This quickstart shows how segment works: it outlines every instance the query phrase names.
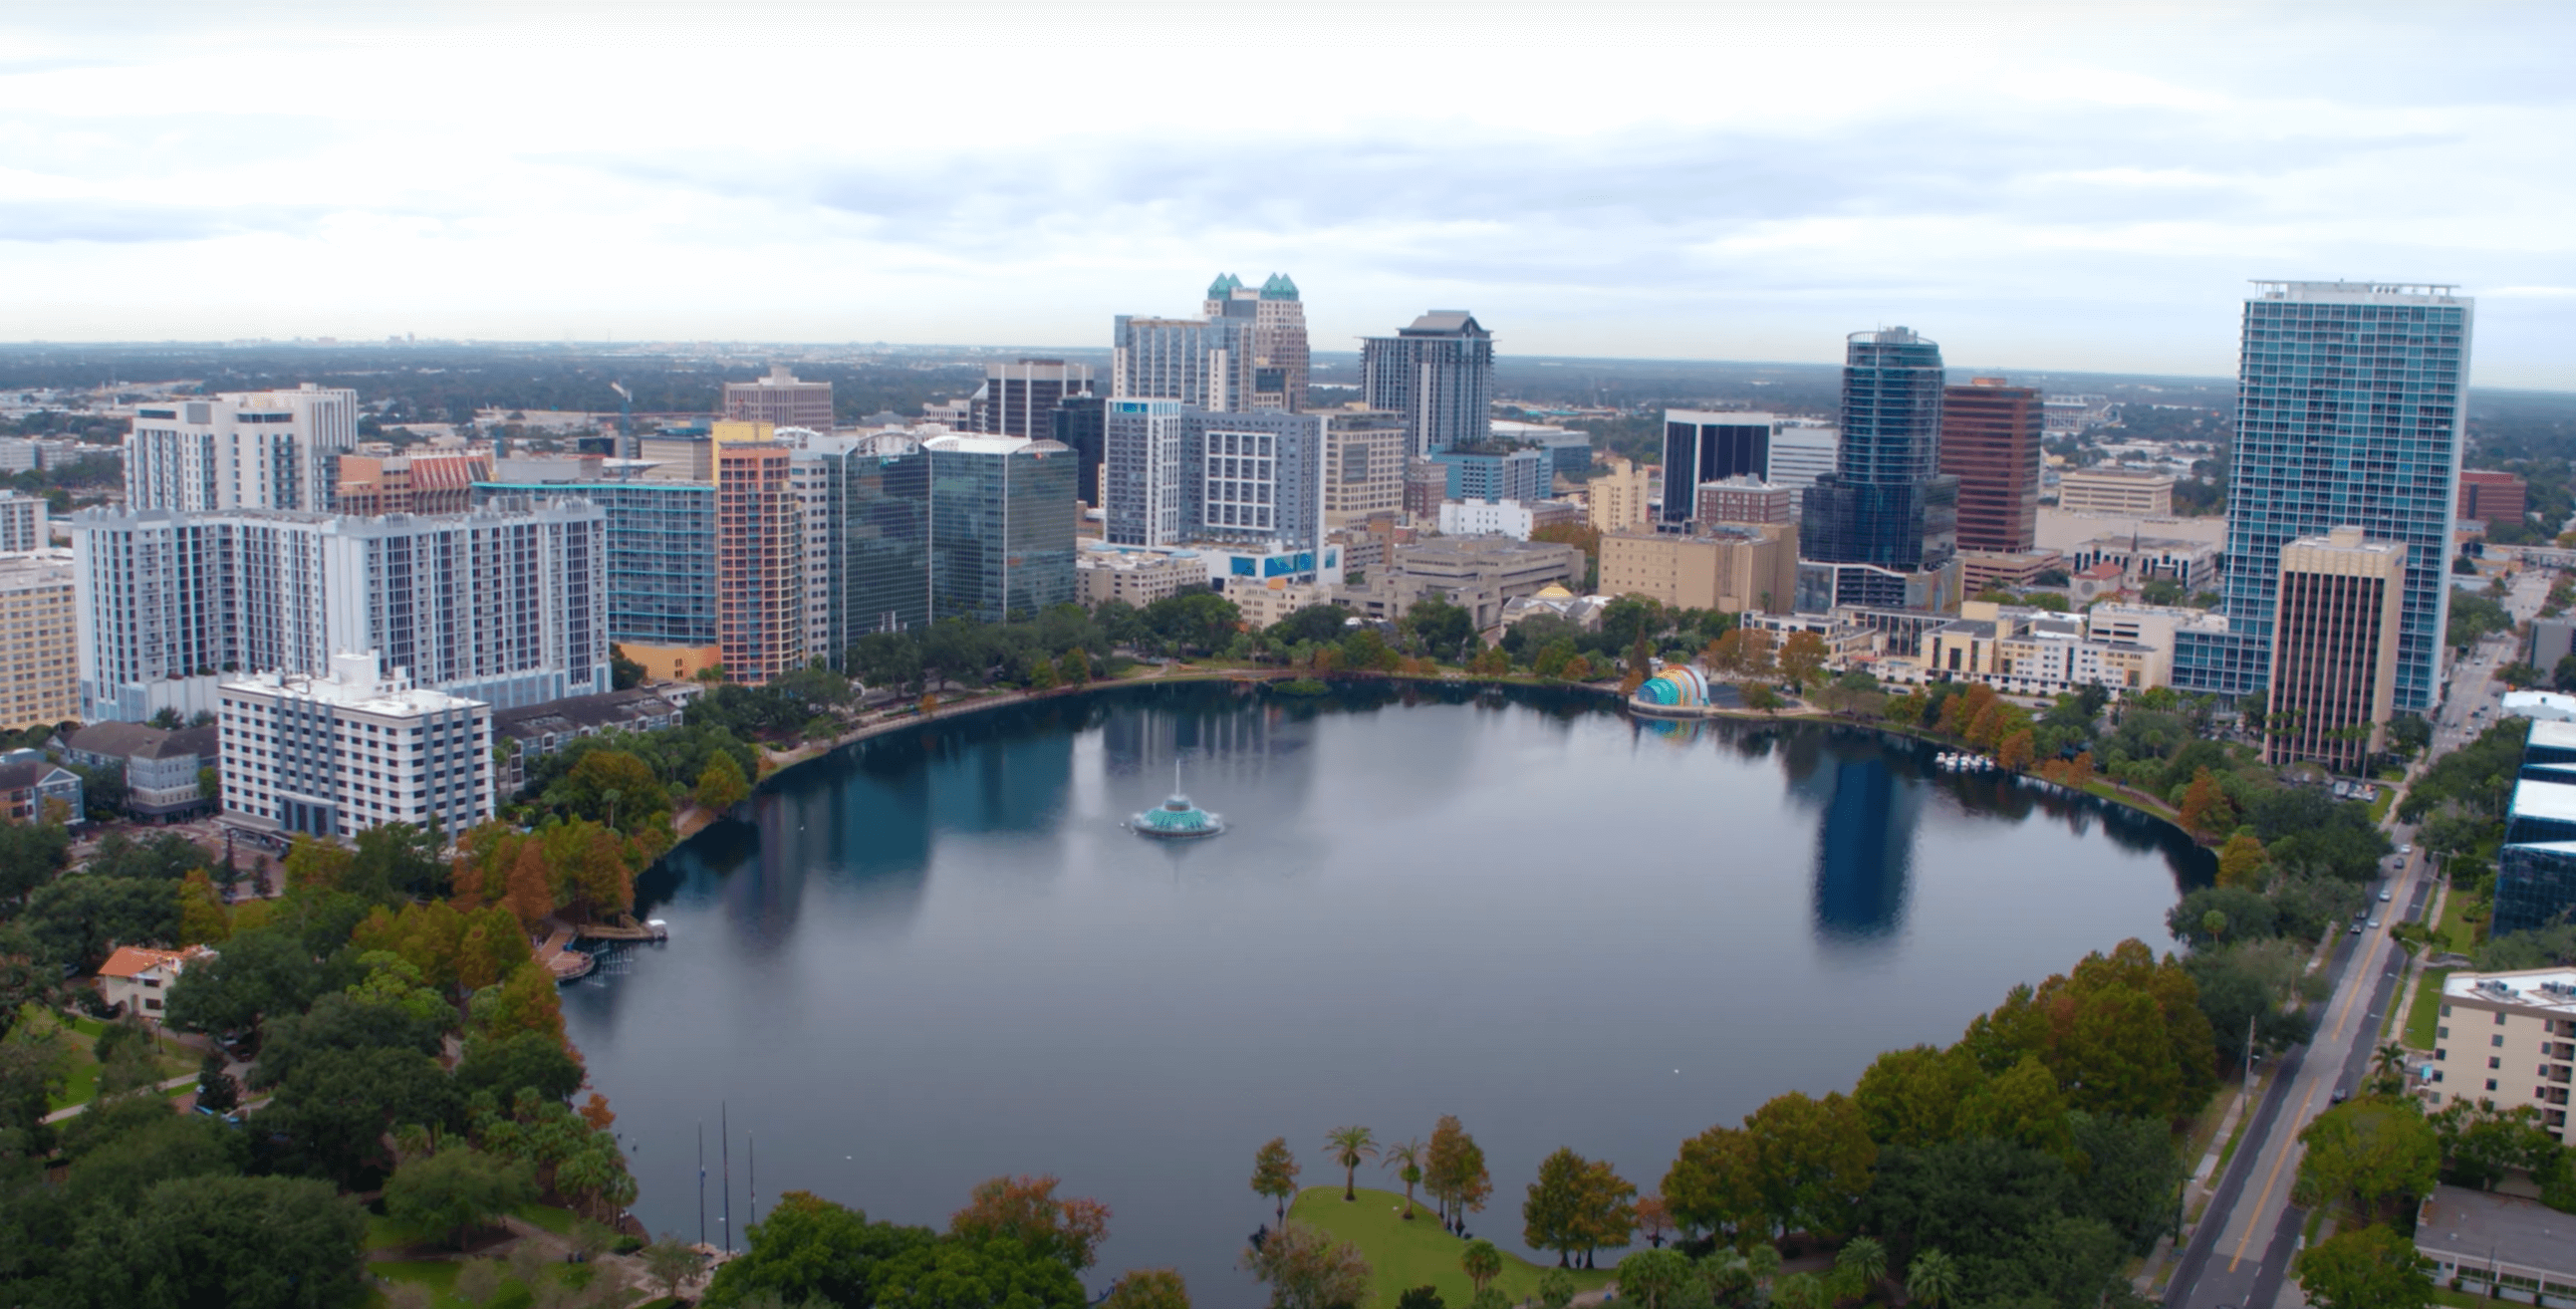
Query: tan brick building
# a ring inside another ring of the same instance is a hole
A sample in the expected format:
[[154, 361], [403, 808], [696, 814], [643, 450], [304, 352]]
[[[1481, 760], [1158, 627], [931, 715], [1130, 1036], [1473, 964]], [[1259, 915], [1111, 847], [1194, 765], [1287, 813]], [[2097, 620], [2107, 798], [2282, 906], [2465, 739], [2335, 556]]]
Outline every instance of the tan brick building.
[[1682, 536], [1634, 530], [1605, 534], [1601, 541], [1598, 591], [1608, 595], [1643, 594], [1671, 607], [1731, 612], [1785, 612], [1794, 600], [1797, 564], [1797, 528], [1784, 524], [1712, 526], [1699, 535]]

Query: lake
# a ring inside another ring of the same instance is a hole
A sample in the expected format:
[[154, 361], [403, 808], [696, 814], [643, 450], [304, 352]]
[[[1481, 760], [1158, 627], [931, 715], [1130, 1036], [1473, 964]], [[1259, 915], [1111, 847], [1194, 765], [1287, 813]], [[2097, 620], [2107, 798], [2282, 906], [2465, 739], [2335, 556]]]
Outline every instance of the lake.
[[[1486, 1149], [1496, 1191], [1475, 1232], [1518, 1249], [1522, 1193], [1545, 1153], [1568, 1145], [1653, 1190], [1682, 1139], [1786, 1091], [1846, 1089], [1880, 1050], [1951, 1039], [2008, 991], [2133, 936], [2167, 949], [2162, 917], [2184, 887], [2207, 881], [2206, 856], [2163, 825], [2114, 807], [1933, 769], [1928, 746], [1819, 725], [1638, 723], [1578, 693], [1354, 688], [1307, 700], [1204, 683], [1119, 689], [999, 709], [872, 739], [790, 773], [640, 879], [640, 912], [669, 921], [669, 943], [622, 951], [564, 994], [568, 1031], [617, 1113], [649, 1228], [698, 1236], [697, 1139], [704, 1123], [707, 1238], [722, 1243], [718, 1125], [729, 1121], [734, 1227], [747, 1221], [755, 1151], [758, 1204], [803, 1188], [892, 1220], [939, 1226], [983, 1177], [1050, 1171], [1115, 1211], [1092, 1290], [1130, 1266], [1179, 1266], [1201, 1305], [1254, 1305], [1259, 1290], [1232, 1260], [1271, 1206], [1247, 1188], [1255, 1149], [1284, 1134], [1313, 1186], [1342, 1180], [1322, 1149], [1328, 1129], [1362, 1123], [1384, 1140], [1428, 1136], [1438, 1114], [1455, 1113]], [[1177, 761], [1192, 800], [1225, 816], [1228, 832], [1184, 847], [1140, 839], [1120, 823], [1170, 793]]]

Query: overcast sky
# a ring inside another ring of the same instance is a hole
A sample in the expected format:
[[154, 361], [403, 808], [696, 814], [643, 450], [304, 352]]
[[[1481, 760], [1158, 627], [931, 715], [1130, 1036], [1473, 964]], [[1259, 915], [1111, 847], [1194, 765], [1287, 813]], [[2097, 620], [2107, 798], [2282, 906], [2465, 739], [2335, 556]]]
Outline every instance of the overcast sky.
[[2482, 384], [2576, 389], [2576, 5], [1723, 4], [1299, 3], [825, 5], [629, 4], [365, 7], [14, 5], [0, 11], [0, 340], [193, 339], [271, 336], [819, 340], [1106, 346], [1112, 314], [1191, 312], [1214, 273], [1296, 277], [1319, 349], [1346, 349], [1431, 307], [1472, 309], [1511, 353], [1832, 361], [1846, 331], [1904, 322], [1941, 341], [1954, 365], [2232, 373], [2238, 303], [2250, 277], [2454, 281], [2479, 298], [2474, 377]]

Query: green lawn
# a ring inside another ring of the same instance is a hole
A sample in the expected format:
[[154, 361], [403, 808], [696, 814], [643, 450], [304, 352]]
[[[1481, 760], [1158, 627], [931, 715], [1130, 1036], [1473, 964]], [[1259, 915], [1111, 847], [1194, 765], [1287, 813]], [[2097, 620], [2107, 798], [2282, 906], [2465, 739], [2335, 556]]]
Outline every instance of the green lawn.
[[[414, 1228], [386, 1217], [370, 1215], [365, 1248], [371, 1251], [397, 1249], [445, 1239], [442, 1233], [425, 1237]], [[565, 1208], [532, 1203], [515, 1210], [515, 1216], [558, 1236], [569, 1235], [577, 1216]]]
[[[53, 1042], [63, 1051], [64, 1090], [49, 1101], [48, 1112], [88, 1103], [96, 1093], [99, 1066], [91, 1051], [106, 1025], [94, 1019], [49, 1010], [31, 1003], [22, 1008], [20, 1020], [8, 1038], [11, 1042]], [[200, 1057], [162, 1036], [162, 1081], [196, 1071]]]
[[[1399, 1193], [1360, 1187], [1357, 1201], [1344, 1203], [1340, 1187], [1306, 1188], [1290, 1207], [1291, 1220], [1310, 1224], [1359, 1247], [1373, 1269], [1374, 1309], [1391, 1309], [1404, 1290], [1427, 1283], [1437, 1288], [1445, 1304], [1464, 1305], [1472, 1298], [1471, 1289], [1458, 1261], [1466, 1243], [1442, 1230], [1429, 1207], [1417, 1201], [1417, 1215], [1410, 1223], [1399, 1217], [1404, 1199]], [[1512, 1254], [1508, 1237], [1495, 1243], [1504, 1247], [1503, 1271], [1493, 1284], [1515, 1303], [1535, 1296], [1542, 1268]], [[1595, 1290], [1613, 1279], [1615, 1274], [1608, 1268], [1572, 1273], [1582, 1290]], [[1510, 1218], [1490, 1211], [1470, 1220], [1471, 1231], [1507, 1223]], [[1617, 1252], [1603, 1251], [1596, 1260], [1615, 1259]]]
[[[434, 1309], [478, 1309], [474, 1305], [453, 1295], [453, 1288], [460, 1265], [456, 1260], [370, 1262], [366, 1267], [370, 1273], [395, 1282], [422, 1285], [432, 1290]], [[501, 1280], [499, 1292], [479, 1309], [528, 1309], [535, 1299], [528, 1286], [505, 1273]], [[550, 1265], [551, 1274], [560, 1281], [568, 1281], [576, 1265], [558, 1264]], [[382, 1304], [383, 1298], [379, 1293], [375, 1303]]]
[[2445, 968], [2426, 968], [2421, 972], [2414, 1001], [2408, 1016], [2405, 1044], [2411, 1049], [2428, 1050], [2434, 1048], [2443, 984], [2453, 970]]
[[516, 1216], [558, 1236], [565, 1236], [570, 1233], [577, 1217], [569, 1210], [564, 1208], [531, 1203], [516, 1210]]

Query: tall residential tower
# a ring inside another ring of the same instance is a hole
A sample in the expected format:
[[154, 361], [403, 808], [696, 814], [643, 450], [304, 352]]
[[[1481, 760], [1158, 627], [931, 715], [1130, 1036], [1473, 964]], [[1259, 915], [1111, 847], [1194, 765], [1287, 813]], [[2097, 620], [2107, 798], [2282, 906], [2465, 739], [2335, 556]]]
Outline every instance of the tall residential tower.
[[2352, 525], [2369, 540], [2393, 543], [2406, 549], [2393, 699], [2396, 712], [2424, 712], [2434, 704], [2441, 684], [2456, 491], [2461, 462], [2474, 301], [2447, 284], [2259, 281], [2244, 307], [2237, 428], [2231, 461], [2223, 604], [2227, 632], [2177, 634], [2174, 681], [2182, 689], [2234, 696], [2261, 689], [2270, 673], [2283, 548], [2292, 541]]
[[1492, 335], [1466, 311], [1429, 311], [1391, 337], [1364, 338], [1362, 356], [1362, 401], [1371, 408], [1393, 410], [1406, 414], [1412, 456], [1419, 458], [1460, 446], [1481, 446], [1490, 438], [1493, 354]]

